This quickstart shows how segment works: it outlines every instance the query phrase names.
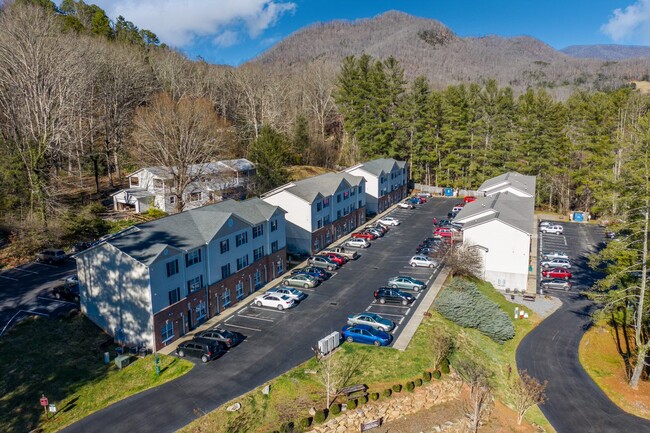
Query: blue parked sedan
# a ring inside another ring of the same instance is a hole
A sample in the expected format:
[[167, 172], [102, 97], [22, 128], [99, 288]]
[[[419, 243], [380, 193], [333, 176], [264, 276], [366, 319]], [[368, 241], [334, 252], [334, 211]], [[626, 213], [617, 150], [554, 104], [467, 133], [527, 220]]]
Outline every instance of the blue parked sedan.
[[348, 325], [343, 327], [341, 335], [343, 339], [348, 342], [355, 342], [369, 344], [373, 344], [376, 346], [384, 346], [390, 344], [392, 340], [392, 335], [374, 328], [368, 325], [354, 325], [350, 326]]

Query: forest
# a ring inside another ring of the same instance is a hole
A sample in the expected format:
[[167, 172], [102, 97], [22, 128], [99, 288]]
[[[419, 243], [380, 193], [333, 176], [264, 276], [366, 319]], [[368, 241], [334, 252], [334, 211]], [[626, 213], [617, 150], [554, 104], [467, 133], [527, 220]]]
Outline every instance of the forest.
[[16, 0], [0, 9], [0, 217], [3, 243], [9, 242], [26, 254], [45, 245], [60, 246], [101, 235], [107, 228], [98, 218], [109, 195], [124, 186], [124, 175], [146, 165], [186, 166], [199, 162], [244, 156], [257, 163], [260, 176], [254, 195], [287, 181], [287, 165], [314, 165], [334, 170], [371, 158], [388, 156], [407, 160], [413, 181], [462, 188], [475, 188], [485, 179], [511, 169], [538, 176], [537, 207], [563, 213], [572, 210], [587, 210], [598, 216], [614, 217], [622, 213], [629, 183], [626, 168], [636, 157], [640, 145], [646, 140], [649, 99], [628, 86], [603, 92], [578, 89], [565, 100], [557, 100], [544, 89], [532, 88], [522, 92], [490, 80], [439, 88], [422, 76], [408, 79], [400, 62], [391, 57], [349, 56], [335, 69], [317, 61], [286, 74], [253, 62], [235, 68], [194, 61], [165, 45], [156, 35], [121, 17], [113, 23], [101, 8], [75, 0], [64, 0], [58, 8], [48, 0]]

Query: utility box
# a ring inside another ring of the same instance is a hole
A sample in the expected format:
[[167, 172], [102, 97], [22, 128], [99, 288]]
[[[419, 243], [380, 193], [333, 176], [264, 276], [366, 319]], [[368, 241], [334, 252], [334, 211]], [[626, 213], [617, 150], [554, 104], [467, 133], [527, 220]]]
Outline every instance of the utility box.
[[324, 355], [328, 354], [340, 345], [340, 336], [339, 332], [334, 332], [329, 335], [318, 342], [318, 349], [321, 354]]
[[120, 355], [115, 358], [115, 365], [120, 369], [121, 369], [129, 365], [130, 361], [130, 356], [126, 355]]

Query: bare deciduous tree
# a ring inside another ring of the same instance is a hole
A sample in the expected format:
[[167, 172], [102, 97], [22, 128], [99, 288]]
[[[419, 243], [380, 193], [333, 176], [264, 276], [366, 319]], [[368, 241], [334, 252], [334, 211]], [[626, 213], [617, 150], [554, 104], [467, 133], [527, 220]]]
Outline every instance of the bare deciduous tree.
[[434, 367], [437, 368], [440, 364], [444, 358], [446, 358], [450, 355], [454, 348], [454, 342], [453, 338], [449, 335], [443, 332], [437, 332], [432, 335], [430, 342], [430, 345]]
[[320, 384], [324, 387], [326, 396], [326, 407], [328, 408], [339, 394], [341, 389], [348, 385], [350, 380], [356, 375], [363, 360], [359, 357], [337, 356], [335, 352], [330, 354], [318, 357], [318, 372], [316, 377]]
[[527, 410], [531, 407], [537, 404], [543, 404], [546, 400], [545, 390], [547, 385], [547, 381], [541, 383], [536, 379], [528, 374], [526, 370], [519, 371], [519, 376], [515, 376], [513, 383], [511, 385], [511, 390], [513, 401], [518, 418], [517, 419], [518, 424], [520, 425]]
[[454, 244], [446, 251], [445, 260], [446, 264], [451, 270], [452, 276], [471, 276], [481, 278], [483, 270], [483, 248], [474, 245]]
[[211, 102], [202, 98], [186, 98], [176, 101], [167, 92], [156, 96], [149, 106], [137, 108], [135, 116], [133, 136], [144, 163], [152, 164], [163, 167], [167, 170], [173, 182], [171, 194], [175, 196], [176, 212], [182, 211], [185, 205], [185, 195], [190, 184], [198, 181], [205, 173], [205, 164], [214, 161], [224, 153], [226, 122], [217, 116]]
[[470, 424], [470, 429], [473, 433], [477, 432], [481, 422], [485, 418], [486, 412], [493, 400], [492, 389], [488, 379], [488, 371], [482, 366], [470, 360], [463, 360], [456, 365], [456, 369], [462, 380], [469, 387], [469, 396], [467, 404], [465, 408], [465, 412]]

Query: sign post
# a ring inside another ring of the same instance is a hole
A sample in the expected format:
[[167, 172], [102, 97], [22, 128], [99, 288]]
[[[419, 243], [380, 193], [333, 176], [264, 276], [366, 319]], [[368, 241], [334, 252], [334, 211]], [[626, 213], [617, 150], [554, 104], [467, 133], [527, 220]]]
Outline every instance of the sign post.
[[40, 403], [44, 410], [47, 419], [48, 418], [49, 420], [48, 408], [47, 410], [48, 404], [48, 399], [43, 393], [42, 396], [40, 399]]

